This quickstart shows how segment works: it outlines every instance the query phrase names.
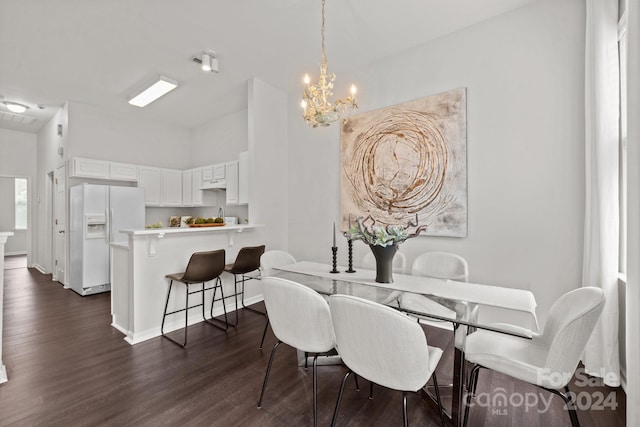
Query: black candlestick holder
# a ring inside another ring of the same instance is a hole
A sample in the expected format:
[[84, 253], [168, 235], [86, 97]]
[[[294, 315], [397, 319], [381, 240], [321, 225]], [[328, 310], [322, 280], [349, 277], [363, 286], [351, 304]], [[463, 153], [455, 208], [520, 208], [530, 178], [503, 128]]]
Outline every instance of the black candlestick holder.
[[344, 271], [347, 273], [354, 273], [357, 271], [353, 269], [353, 247], [352, 240], [348, 238], [348, 269]]
[[339, 273], [339, 270], [337, 270], [337, 252], [338, 248], [335, 246], [333, 246], [332, 249], [332, 261], [333, 269], [329, 272], [332, 273]]

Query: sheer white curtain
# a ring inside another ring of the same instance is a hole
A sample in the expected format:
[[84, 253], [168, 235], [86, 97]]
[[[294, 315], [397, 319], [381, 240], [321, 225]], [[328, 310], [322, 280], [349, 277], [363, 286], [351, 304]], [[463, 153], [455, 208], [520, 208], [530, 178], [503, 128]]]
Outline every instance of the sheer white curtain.
[[618, 9], [618, 0], [586, 0], [585, 92], [585, 120], [586, 186], [583, 270], [583, 286], [597, 286], [604, 290], [607, 300], [601, 319], [584, 353], [583, 360], [587, 373], [604, 379], [606, 384], [612, 386], [620, 385], [618, 330], [618, 241], [619, 218], [618, 185], [619, 101], [619, 77], [617, 35]]

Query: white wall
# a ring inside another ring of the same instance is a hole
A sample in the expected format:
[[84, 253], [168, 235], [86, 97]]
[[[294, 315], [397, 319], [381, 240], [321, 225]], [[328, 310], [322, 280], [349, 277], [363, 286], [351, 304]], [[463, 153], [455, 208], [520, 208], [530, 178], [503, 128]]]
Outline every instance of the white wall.
[[[37, 139], [35, 134], [5, 129], [0, 129], [0, 177], [13, 177], [28, 178], [29, 202], [32, 206], [35, 200], [34, 194], [36, 187], [35, 183], [37, 170], [36, 165], [36, 157]], [[27, 241], [35, 236], [34, 232], [14, 231], [13, 214], [10, 219], [0, 220], [0, 231], [13, 231], [15, 235], [8, 238], [4, 249], [7, 254], [18, 253], [23, 253], [34, 247], [34, 242]], [[8, 193], [0, 195], [0, 201], [7, 212], [14, 212], [14, 189], [13, 179], [5, 181], [11, 181], [8, 189]], [[28, 261], [31, 262], [32, 255]], [[32, 220], [31, 228], [34, 225]]]
[[[58, 149], [66, 150], [66, 143], [68, 136], [68, 104], [66, 104], [42, 127], [37, 136], [37, 153], [33, 156], [37, 158], [37, 177], [35, 210], [33, 209], [35, 227], [33, 227], [34, 238], [36, 245], [33, 264], [38, 267], [41, 271], [52, 272], [52, 248], [51, 231], [52, 209], [51, 198], [53, 185], [51, 173], [64, 161], [64, 153], [60, 155]], [[60, 123], [63, 129], [62, 136], [58, 135], [57, 128]]]
[[65, 158], [78, 157], [84, 157], [137, 164], [179, 169], [187, 169], [190, 165], [190, 152], [191, 144], [189, 131], [178, 127], [159, 122], [136, 118], [129, 115], [112, 112], [88, 105], [75, 102], [69, 102], [69, 133], [65, 150]]
[[256, 234], [260, 237], [268, 249], [288, 249], [288, 210], [289, 198], [287, 192], [289, 174], [288, 169], [289, 162], [287, 150], [287, 97], [285, 93], [254, 77], [249, 83], [248, 145], [249, 153], [249, 221], [253, 223], [266, 224], [265, 228], [256, 230]]
[[248, 150], [248, 111], [245, 109], [213, 120], [191, 131], [191, 141], [190, 161], [191, 167], [196, 167], [239, 159], [237, 153]]
[[[419, 237], [400, 245], [410, 264], [418, 253], [429, 250], [444, 250], [460, 253], [470, 264], [471, 281], [533, 290], [538, 302], [542, 322], [552, 302], [565, 292], [580, 285], [583, 229], [584, 37], [585, 9], [581, 0], [550, 1], [538, 2], [471, 27], [367, 67], [357, 74], [361, 110], [372, 110], [461, 87], [467, 87], [468, 207], [468, 238]], [[310, 129], [299, 119], [289, 121], [290, 190], [289, 248], [298, 258], [330, 262], [331, 224], [339, 219], [339, 127]], [[299, 93], [289, 97], [289, 113], [299, 115]], [[346, 263], [346, 241], [340, 238], [340, 262]], [[367, 250], [361, 242], [356, 242], [357, 257]]]

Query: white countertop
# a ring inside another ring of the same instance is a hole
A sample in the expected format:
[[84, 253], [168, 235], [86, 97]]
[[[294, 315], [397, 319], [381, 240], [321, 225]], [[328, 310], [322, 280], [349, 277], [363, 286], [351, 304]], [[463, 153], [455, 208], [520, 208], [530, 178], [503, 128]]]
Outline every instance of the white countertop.
[[230, 225], [206, 227], [173, 227], [159, 228], [137, 229], [127, 229], [119, 230], [123, 233], [134, 236], [145, 235], [164, 235], [171, 234], [194, 233], [211, 233], [228, 232], [232, 231], [241, 232], [246, 229], [252, 229], [262, 227], [264, 224], [247, 224], [243, 225]]

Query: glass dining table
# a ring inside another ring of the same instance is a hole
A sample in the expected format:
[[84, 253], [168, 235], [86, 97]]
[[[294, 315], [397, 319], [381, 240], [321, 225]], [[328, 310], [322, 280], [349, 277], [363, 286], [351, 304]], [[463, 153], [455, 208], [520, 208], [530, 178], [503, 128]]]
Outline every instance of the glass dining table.
[[[343, 267], [339, 273], [331, 273], [332, 267], [326, 264], [305, 261], [275, 268], [262, 275], [284, 278], [303, 284], [323, 295], [344, 294], [356, 296], [400, 309], [415, 317], [451, 323], [456, 334], [456, 344], [454, 348], [454, 370], [450, 411], [445, 411], [449, 422], [453, 425], [461, 425], [463, 416], [464, 382], [464, 339], [467, 332], [475, 329], [484, 329], [529, 339], [533, 336], [520, 328], [514, 329], [502, 324], [482, 323], [470, 314], [473, 305], [493, 307], [523, 314], [530, 319], [531, 329], [535, 331], [538, 327], [535, 311], [536, 303], [534, 296], [530, 291], [489, 285], [468, 283], [444, 279], [398, 274], [393, 274], [393, 283], [379, 283], [375, 281], [376, 271], [358, 268], [354, 273], [346, 273]], [[403, 301], [411, 301], [411, 304], [403, 304]]]

